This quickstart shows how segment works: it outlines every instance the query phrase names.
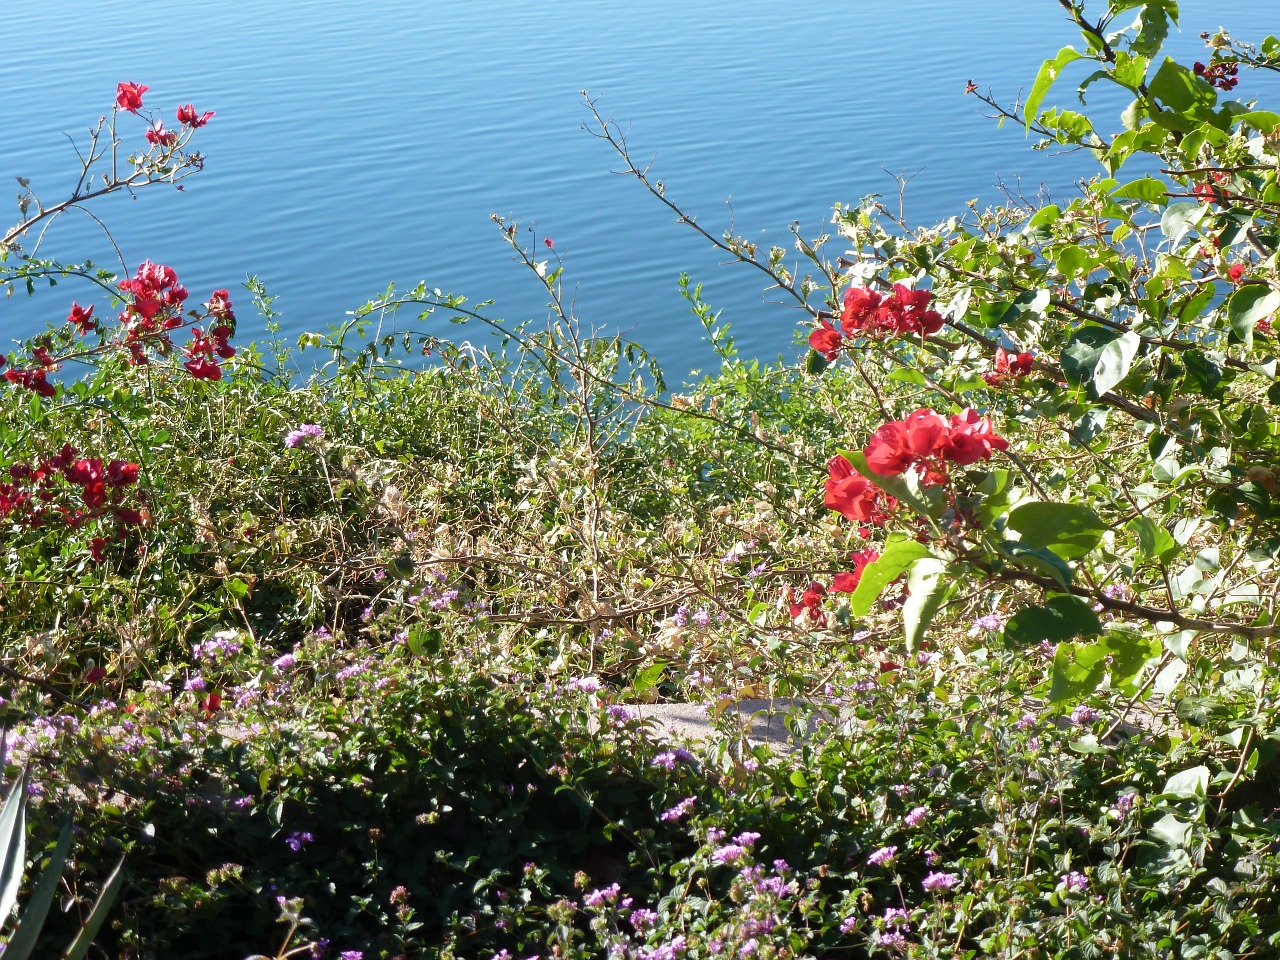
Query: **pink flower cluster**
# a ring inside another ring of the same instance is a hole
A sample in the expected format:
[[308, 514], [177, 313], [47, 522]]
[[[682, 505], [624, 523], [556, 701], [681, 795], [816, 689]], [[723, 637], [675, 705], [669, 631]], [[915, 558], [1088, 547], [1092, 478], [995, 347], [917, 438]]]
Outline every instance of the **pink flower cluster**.
[[971, 408], [948, 418], [930, 409], [922, 408], [909, 415], [906, 419], [885, 424], [876, 430], [864, 451], [868, 466], [872, 471], [883, 476], [896, 476], [914, 469], [924, 485], [936, 485], [947, 481], [947, 464], [966, 466], [991, 457], [994, 452], [1008, 449], [1007, 441], [994, 433], [989, 420]]
[[892, 334], [900, 336], [914, 335], [923, 337], [938, 332], [944, 324], [942, 316], [930, 307], [932, 295], [928, 289], [913, 289], [895, 283], [888, 297], [864, 287], [849, 287], [844, 296], [839, 331], [827, 320], [820, 321], [820, 327], [809, 336], [810, 346], [830, 361], [836, 360], [847, 338]]

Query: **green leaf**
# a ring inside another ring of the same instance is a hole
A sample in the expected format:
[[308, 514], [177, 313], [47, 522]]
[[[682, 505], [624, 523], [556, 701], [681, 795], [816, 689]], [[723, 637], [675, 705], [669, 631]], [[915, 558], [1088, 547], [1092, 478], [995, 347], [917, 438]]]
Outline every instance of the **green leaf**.
[[898, 476], [888, 477], [876, 473], [867, 466], [865, 454], [860, 451], [839, 451], [859, 473], [881, 489], [910, 506], [921, 515], [936, 518], [940, 515], [943, 507], [941, 488], [937, 487], [921, 488], [915, 473], [909, 472]]
[[1029, 502], [1019, 506], [1010, 513], [1005, 527], [1020, 533], [1019, 543], [1026, 548], [1034, 549], [1045, 548], [1065, 560], [1081, 559], [1096, 547], [1107, 528], [1095, 511], [1085, 505], [1065, 503]]
[[1280, 125], [1280, 114], [1269, 111], [1251, 111], [1238, 115], [1237, 120], [1248, 125], [1264, 135], [1271, 135]]
[[1051, 577], [1063, 588], [1069, 587], [1073, 579], [1073, 571], [1065, 561], [1047, 549], [1028, 547], [1020, 543], [1005, 540], [997, 544], [997, 550], [1007, 558], [1038, 573]]
[[1203, 798], [1206, 793], [1210, 777], [1209, 767], [1201, 765], [1180, 772], [1170, 777], [1161, 793], [1183, 799], [1190, 799]]
[[1080, 644], [1073, 642], [1061, 642], [1056, 648], [1052, 669], [1052, 679], [1049, 700], [1056, 703], [1078, 702], [1093, 694], [1104, 679], [1107, 672], [1107, 650], [1098, 643]]
[[62, 960], [83, 960], [94, 939], [106, 918], [107, 914], [119, 891], [124, 879], [123, 869], [124, 857], [122, 856], [103, 887], [88, 916], [76, 937], [64, 952]]
[[[1158, 52], [1168, 36], [1169, 30], [1170, 14], [1159, 2], [1143, 3], [1136, 22], [1137, 32], [1130, 45], [1134, 52], [1142, 55], [1145, 70], [1145, 60]], [[1132, 89], [1136, 89], [1142, 78], [1138, 75], [1136, 83], [1132, 82], [1128, 84]], [[1176, 4], [1174, 10], [1174, 18], [1176, 23]]]
[[1280, 306], [1280, 294], [1263, 284], [1248, 284], [1235, 291], [1226, 302], [1227, 315], [1233, 331], [1247, 348], [1251, 347], [1254, 328], [1257, 322], [1274, 314]]
[[1128, 529], [1136, 534], [1139, 540], [1139, 548], [1144, 559], [1150, 560], [1155, 559], [1166, 562], [1178, 553], [1178, 545], [1168, 530], [1148, 516], [1137, 516], [1127, 525]]
[[1119, 338], [1120, 334], [1112, 329], [1096, 325], [1086, 325], [1075, 331], [1063, 349], [1060, 360], [1063, 371], [1068, 383], [1073, 386], [1091, 386], [1103, 351], [1107, 345]]
[[1161, 181], [1149, 176], [1145, 176], [1139, 179], [1134, 180], [1122, 185], [1112, 192], [1111, 197], [1125, 199], [1135, 199], [1164, 206], [1167, 199], [1167, 185]]
[[1161, 126], [1177, 132], [1188, 133], [1195, 129], [1202, 121], [1212, 118], [1217, 97], [1212, 87], [1189, 69], [1167, 56], [1160, 68], [1147, 84], [1148, 94], [1168, 109], [1152, 115], [1152, 120]]
[[1099, 397], [1111, 390], [1121, 382], [1128, 373], [1131, 365], [1141, 345], [1141, 338], [1131, 330], [1105, 345], [1100, 353], [1093, 376], [1093, 386]]
[[864, 568], [859, 584], [850, 598], [851, 615], [858, 618], [865, 617], [888, 584], [895, 580], [919, 560], [932, 556], [929, 548], [915, 540], [903, 539], [890, 542], [885, 548], [878, 559]]
[[933, 556], [920, 559], [911, 566], [908, 578], [908, 594], [903, 609], [904, 632], [907, 652], [914, 653], [922, 641], [925, 633], [934, 616], [953, 588], [954, 581], [946, 577], [947, 564]]
[[829, 367], [830, 363], [821, 353], [811, 349], [806, 357], [805, 372], [810, 375], [820, 375]]
[[0, 867], [0, 924], [5, 923], [10, 916], [17, 901], [25, 866], [26, 836], [25, 828], [26, 790], [28, 782], [27, 772], [25, 768], [11, 786], [0, 813], [0, 847], [4, 853], [3, 863]]
[[22, 910], [18, 926], [6, 946], [4, 956], [10, 960], [27, 960], [34, 949], [60, 882], [70, 848], [72, 836], [72, 820], [68, 817], [64, 821], [49, 861], [29, 899]]
[[1186, 372], [1183, 381], [1185, 387], [1191, 391], [1212, 398], [1221, 392], [1224, 370], [1217, 360], [1201, 350], [1193, 349], [1185, 351], [1181, 356]]
[[1153, 825], [1149, 831], [1151, 836], [1159, 840], [1172, 849], [1180, 849], [1186, 846], [1188, 835], [1192, 824], [1179, 818], [1172, 814], [1168, 814]]
[[1059, 595], [1051, 598], [1042, 605], [1026, 608], [1012, 617], [1007, 624], [1004, 631], [1005, 640], [1011, 643], [1024, 646], [1033, 646], [1047, 640], [1056, 644], [1080, 636], [1093, 636], [1101, 633], [1101, 624], [1097, 615], [1086, 602], [1072, 595]]
[[1040, 105], [1065, 66], [1085, 56], [1072, 47], [1068, 46], [1061, 49], [1053, 59], [1045, 60], [1040, 68], [1024, 105], [1024, 115], [1026, 129], [1029, 135], [1031, 125], [1037, 115]]
[[1171, 248], [1178, 246], [1187, 233], [1200, 222], [1206, 211], [1204, 207], [1198, 203], [1183, 202], [1168, 204], [1161, 218], [1161, 231], [1170, 242]]

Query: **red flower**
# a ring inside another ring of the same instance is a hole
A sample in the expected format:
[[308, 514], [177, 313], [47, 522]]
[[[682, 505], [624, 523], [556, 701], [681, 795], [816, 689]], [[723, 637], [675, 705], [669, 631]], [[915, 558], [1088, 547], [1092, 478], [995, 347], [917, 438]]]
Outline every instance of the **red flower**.
[[121, 460], [112, 460], [107, 465], [106, 470], [108, 483], [113, 486], [126, 486], [137, 482], [139, 473], [139, 465]]
[[867, 566], [879, 559], [880, 555], [873, 547], [850, 553], [850, 558], [854, 563], [854, 570], [847, 572], [842, 572], [835, 575], [832, 587], [833, 592], [851, 593], [855, 591]]
[[38, 394], [43, 397], [51, 397], [56, 395], [57, 389], [55, 385], [48, 383], [46, 371], [42, 370], [31, 370], [9, 369], [4, 375], [6, 379]]
[[883, 492], [866, 478], [854, 471], [849, 461], [842, 456], [837, 455], [828, 462], [829, 474], [825, 487], [825, 506], [840, 513], [847, 519], [856, 522], [869, 522], [880, 527], [888, 518], [888, 512], [896, 507], [897, 501]]
[[153, 126], [149, 127], [145, 135], [146, 138], [149, 143], [166, 147], [172, 147], [177, 141], [179, 136], [176, 131], [167, 131], [161, 121], [157, 121]]
[[826, 622], [826, 615], [821, 609], [821, 605], [826, 596], [826, 589], [821, 583], [813, 582], [805, 590], [799, 603], [794, 600], [794, 594], [789, 587], [788, 594], [790, 616], [794, 620], [806, 616], [818, 626], [824, 626]]
[[217, 319], [234, 323], [235, 318], [227, 289], [214, 290], [209, 301], [205, 306], [209, 315]]
[[971, 464], [990, 457], [995, 450], [1006, 450], [1009, 446], [1007, 440], [994, 434], [989, 419], [981, 416], [974, 409], [968, 408], [961, 414], [951, 416], [951, 428], [944, 453], [945, 459], [962, 466]]
[[982, 375], [989, 386], [997, 386], [1009, 379], [1016, 379], [1027, 375], [1033, 370], [1034, 358], [1030, 352], [1024, 352], [1014, 355], [1010, 354], [1001, 347], [997, 347], [992, 371]]
[[108, 674], [107, 669], [100, 667], [95, 667], [85, 672], [83, 678], [84, 682], [91, 684], [97, 683], [104, 679]]
[[554, 241], [550, 238], [545, 238], [543, 242], [545, 246], [549, 249], [554, 247]]
[[70, 323], [74, 324], [82, 335], [89, 333], [97, 327], [97, 322], [93, 316], [94, 308], [93, 304], [86, 308], [80, 307], [77, 303], [73, 302], [71, 311], [67, 318]]
[[873, 328], [875, 313], [881, 302], [880, 294], [863, 287], [851, 287], [845, 292], [841, 317], [841, 326], [846, 335], [852, 335], [857, 331]]
[[978, 89], [978, 85], [973, 81], [969, 80], [966, 84], [965, 94], [967, 95], [975, 93]]
[[215, 361], [211, 361], [207, 357], [195, 355], [182, 364], [195, 379], [201, 380], [219, 381], [222, 376], [222, 369]]
[[872, 437], [864, 451], [870, 469], [883, 476], [901, 475], [909, 466], [938, 457], [945, 445], [950, 431], [947, 420], [931, 409], [923, 408], [912, 413], [903, 421], [894, 421], [879, 428]]
[[150, 88], [145, 85], [140, 85], [130, 82], [120, 82], [117, 87], [116, 102], [118, 108], [136, 114], [142, 106], [142, 95]]
[[1245, 272], [1245, 265], [1242, 263], [1234, 263], [1228, 270], [1227, 275], [1229, 280], [1234, 284], [1239, 284]]
[[178, 122], [194, 129], [202, 127], [215, 115], [211, 110], [198, 115], [195, 108], [192, 104], [185, 104], [178, 108], [176, 115]]
[[207, 718], [211, 717], [219, 711], [222, 702], [222, 698], [220, 694], [216, 692], [211, 692], [208, 696], [201, 701], [200, 706]]
[[108, 538], [100, 537], [95, 537], [90, 542], [90, 552], [92, 560], [97, 563], [103, 562], [105, 558], [104, 550], [111, 542]]
[[811, 348], [824, 356], [826, 360], [833, 361], [837, 358], [843, 343], [843, 338], [838, 330], [837, 332], [830, 322], [822, 319], [820, 328], [813, 331], [809, 336], [808, 341]]

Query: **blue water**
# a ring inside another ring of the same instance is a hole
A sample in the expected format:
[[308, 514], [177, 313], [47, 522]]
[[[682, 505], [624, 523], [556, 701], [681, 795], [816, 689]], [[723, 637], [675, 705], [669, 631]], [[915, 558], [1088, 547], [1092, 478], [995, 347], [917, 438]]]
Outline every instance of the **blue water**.
[[[511, 321], [546, 317], [545, 294], [503, 245], [489, 214], [519, 218], [556, 243], [583, 324], [627, 333], [656, 352], [674, 381], [715, 361], [675, 284], [681, 270], [704, 282], [704, 296], [731, 324], [744, 354], [792, 357], [796, 310], [773, 304], [754, 270], [729, 264], [626, 177], [608, 147], [584, 132], [583, 88], [629, 130], [631, 151], [715, 235], [732, 222], [747, 238], [789, 246], [793, 219], [809, 236], [825, 230], [833, 204], [877, 192], [898, 199], [893, 173], [913, 174], [904, 197], [907, 218], [925, 224], [962, 212], [967, 199], [999, 200], [1001, 182], [1031, 194], [1042, 185], [1060, 196], [1092, 169], [1088, 157], [1034, 152], [1020, 130], [984, 119], [962, 90], [970, 77], [1009, 100], [1032, 80], [1040, 61], [1076, 38], [1055, 0], [959, 3], [954, 0], [889, 0], [797, 5], [787, 14], [772, 0], [657, 0], [644, 4], [597, 0], [513, 4], [491, 0], [273, 0], [269, 3], [125, 0], [10, 0], [0, 12], [0, 82], [3, 88], [0, 182], [22, 175], [50, 202], [64, 196], [76, 165], [64, 133], [80, 138], [110, 106], [118, 80], [147, 83], [146, 105], [171, 113], [182, 102], [218, 112], [197, 143], [209, 162], [181, 193], [160, 185], [92, 208], [109, 224], [130, 269], [145, 257], [172, 265], [199, 300], [215, 287], [231, 287], [245, 341], [265, 332], [239, 283], [256, 274], [274, 295], [287, 338], [335, 323], [394, 281], [403, 288], [418, 282], [496, 304], [488, 312]], [[1204, 58], [1198, 32], [1221, 25], [1246, 38], [1280, 29], [1274, 0], [1182, 3], [1184, 30], [1169, 47], [1184, 59]], [[0, 301], [0, 341], [32, 334], [93, 293], [66, 285]], [[71, 213], [50, 228], [40, 252], [48, 257], [119, 264], [108, 241], [88, 218]], [[1280, 99], [1276, 82], [1248, 74], [1238, 92]], [[1090, 106], [1117, 124], [1122, 103], [1098, 87]], [[141, 142], [143, 123], [125, 115], [120, 129]], [[483, 332], [445, 326], [435, 332], [480, 339]], [[17, 222], [10, 205], [0, 221]]]

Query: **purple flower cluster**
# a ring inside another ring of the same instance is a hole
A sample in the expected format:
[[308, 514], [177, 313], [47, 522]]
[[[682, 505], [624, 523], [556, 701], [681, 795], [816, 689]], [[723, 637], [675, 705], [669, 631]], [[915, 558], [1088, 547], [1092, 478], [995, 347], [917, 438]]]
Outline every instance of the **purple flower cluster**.
[[286, 845], [296, 852], [300, 851], [304, 846], [312, 842], [314, 838], [310, 832], [303, 831], [301, 832], [296, 832], [287, 837], [285, 841]]
[[877, 850], [870, 855], [867, 860], [868, 865], [877, 866], [884, 866], [891, 865], [896, 859], [898, 848], [897, 846], [887, 846]]
[[930, 892], [948, 892], [960, 882], [958, 875], [942, 872], [931, 872], [924, 877], [921, 884], [924, 890]]
[[310, 439], [318, 440], [323, 438], [323, 428], [316, 424], [302, 424], [297, 428], [289, 432], [284, 439], [284, 446], [288, 448], [296, 448]]
[[677, 821], [687, 815], [692, 809], [696, 803], [696, 797], [688, 797], [678, 803], [661, 814], [660, 820], [664, 822], [670, 822]]

